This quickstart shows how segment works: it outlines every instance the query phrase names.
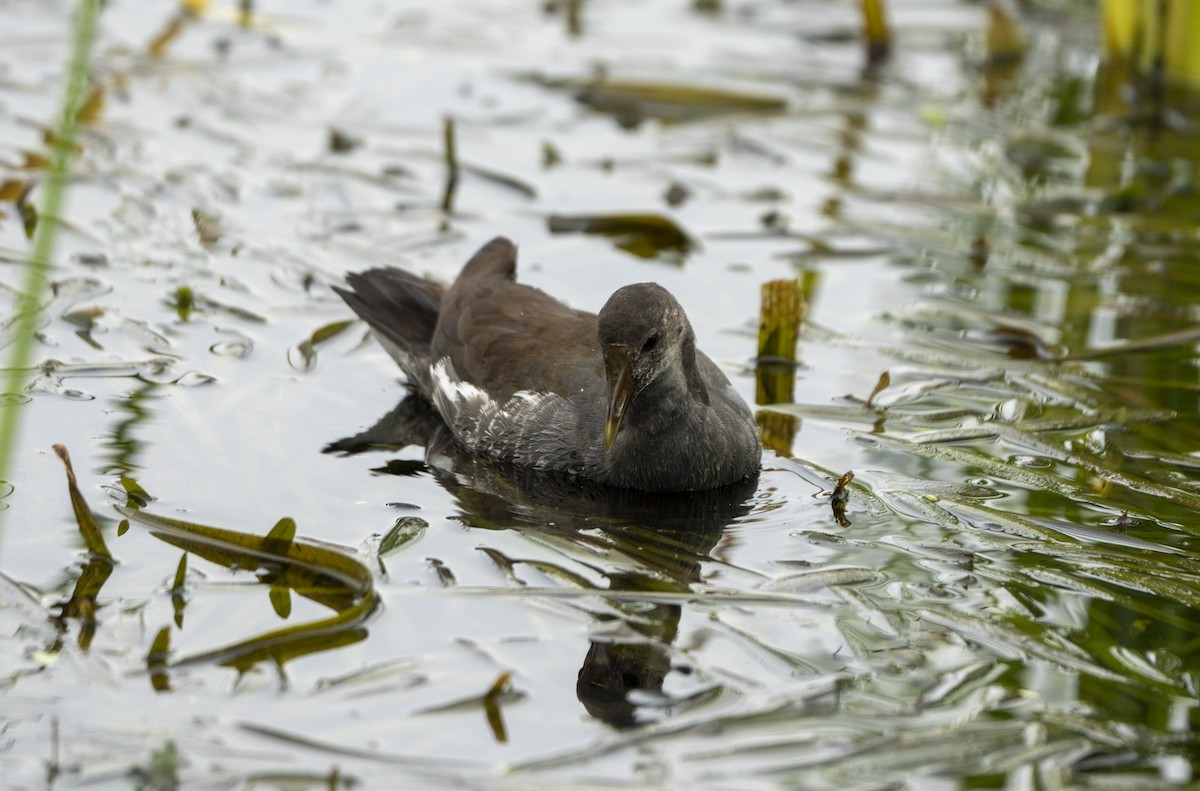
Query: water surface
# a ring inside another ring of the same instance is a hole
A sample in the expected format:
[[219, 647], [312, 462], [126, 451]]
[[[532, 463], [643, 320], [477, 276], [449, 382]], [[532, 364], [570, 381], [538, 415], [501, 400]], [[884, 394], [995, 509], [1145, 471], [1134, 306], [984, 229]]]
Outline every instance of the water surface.
[[[685, 3], [588, 3], [573, 27], [565, 3], [287, 3], [240, 25], [231, 6], [177, 21], [174, 3], [108, 2], [93, 68], [103, 108], [84, 130], [28, 393], [0, 543], [4, 724], [0, 784], [7, 788], [250, 787], [536, 787], [821, 788], [1137, 787], [1188, 783], [1196, 772], [1200, 567], [1195, 550], [1198, 458], [1195, 99], [1172, 95], [1165, 114], [1124, 100], [1124, 75], [1096, 66], [1090, 9], [1035, 11], [1025, 63], [1005, 72], [985, 68], [983, 9], [957, 0], [896, 3], [894, 59], [864, 71], [855, 3], [747, 1], [708, 15]], [[573, 488], [511, 480], [449, 453], [435, 469], [418, 446], [323, 454], [403, 406], [397, 368], [330, 289], [347, 272], [387, 263], [449, 281], [477, 246], [501, 233], [520, 244], [520, 278], [592, 311], [620, 284], [653, 279], [677, 294], [705, 348], [751, 401], [761, 284], [798, 277], [808, 299], [792, 402], [761, 411], [769, 447], [756, 486], [684, 503], [587, 502]], [[5, 181], [37, 185], [70, 29], [67, 3], [0, 2], [0, 154]], [[586, 233], [553, 233], [550, 216], [661, 214], [687, 232], [687, 250]], [[628, 84], [665, 83], [752, 96], [751, 106], [648, 105], [583, 91], [600, 72]], [[0, 203], [0, 305], [10, 315], [28, 242], [16, 203]], [[115, 565], [88, 554], [53, 444], [66, 444]], [[443, 123], [453, 118], [461, 178], [446, 212]], [[830, 507], [837, 478], [853, 470], [844, 525]], [[162, 519], [242, 533], [205, 540]], [[355, 559], [331, 570], [331, 550]], [[885, 371], [891, 384], [865, 403]]]

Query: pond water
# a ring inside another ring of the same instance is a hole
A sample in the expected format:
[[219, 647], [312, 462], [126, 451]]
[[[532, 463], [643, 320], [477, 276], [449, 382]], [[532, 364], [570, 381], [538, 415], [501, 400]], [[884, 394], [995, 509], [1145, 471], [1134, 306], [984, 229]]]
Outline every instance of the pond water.
[[[1198, 357], [1197, 104], [1170, 94], [1165, 108], [1130, 100], [1126, 75], [1098, 67], [1090, 4], [1035, 4], [1023, 63], [987, 67], [984, 6], [963, 0], [895, 2], [892, 60], [865, 70], [855, 2], [740, 0], [705, 13], [689, 2], [262, 2], [248, 21], [223, 3], [184, 17], [174, 2], [109, 1], [93, 59], [93, 110], [84, 126], [27, 392], [7, 396], [23, 419], [0, 534], [0, 786], [7, 788], [948, 788], [1142, 788], [1191, 783], [1199, 767], [1200, 622]], [[704, 348], [751, 402], [762, 284], [798, 278], [808, 304], [788, 403], [758, 407], [767, 448], [757, 484], [708, 497], [608, 503], [572, 487], [510, 479], [443, 448], [436, 458], [381, 431], [413, 417], [396, 366], [331, 290], [349, 272], [391, 264], [449, 282], [474, 249], [499, 234], [520, 245], [519, 278], [589, 311], [622, 284], [654, 279], [679, 297]], [[12, 316], [29, 246], [21, 205], [36, 204], [70, 38], [71, 3], [0, 0], [0, 281], [0, 308]], [[592, 233], [601, 218], [630, 214], [669, 218], [683, 231]], [[99, 531], [77, 519], [56, 444], [65, 446]], [[449, 199], [444, 138], [449, 117], [460, 173]]]

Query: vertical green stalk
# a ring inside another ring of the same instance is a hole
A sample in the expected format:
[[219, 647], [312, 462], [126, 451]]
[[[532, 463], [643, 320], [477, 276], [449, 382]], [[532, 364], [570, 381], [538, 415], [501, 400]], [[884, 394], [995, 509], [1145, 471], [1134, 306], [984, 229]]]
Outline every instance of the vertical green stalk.
[[[55, 238], [59, 229], [61, 209], [74, 150], [79, 111], [85, 99], [91, 52], [99, 17], [100, 0], [79, 0], [75, 19], [73, 39], [60, 120], [55, 130], [51, 165], [46, 178], [44, 195], [29, 260], [26, 266], [24, 283], [17, 309], [16, 336], [12, 347], [4, 390], [11, 398], [21, 392], [33, 352], [34, 335], [48, 276]], [[15, 398], [0, 407], [0, 481], [7, 481], [17, 434], [20, 405]]]

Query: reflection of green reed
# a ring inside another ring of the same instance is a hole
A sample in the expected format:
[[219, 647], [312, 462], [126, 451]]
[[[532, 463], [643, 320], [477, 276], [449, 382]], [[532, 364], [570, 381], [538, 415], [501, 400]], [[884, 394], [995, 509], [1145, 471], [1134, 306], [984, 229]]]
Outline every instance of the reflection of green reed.
[[144, 425], [153, 413], [151, 405], [160, 386], [152, 382], [142, 382], [137, 389], [125, 397], [114, 400], [114, 414], [122, 415], [115, 423], [105, 442], [110, 451], [103, 470], [106, 475], [119, 475], [126, 476], [135, 475], [138, 468], [136, 458], [142, 449], [143, 441], [137, 438], [137, 430]]
[[[17, 311], [15, 341], [11, 353], [5, 392], [18, 393], [32, 356], [34, 335], [40, 311], [40, 299], [45, 287], [72, 155], [79, 112], [84, 100], [92, 46], [94, 40], [100, 5], [100, 0], [80, 0], [76, 15], [73, 42], [61, 117], [54, 133], [52, 161], [47, 176], [43, 201], [34, 235], [32, 250], [26, 271], [25, 281]], [[12, 402], [9, 409], [0, 409], [0, 480], [7, 480], [18, 422], [18, 404]]]

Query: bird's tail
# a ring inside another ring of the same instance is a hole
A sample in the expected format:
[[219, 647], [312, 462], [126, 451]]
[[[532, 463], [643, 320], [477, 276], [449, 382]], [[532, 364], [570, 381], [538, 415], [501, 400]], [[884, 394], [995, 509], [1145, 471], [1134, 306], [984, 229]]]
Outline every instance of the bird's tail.
[[430, 392], [430, 345], [437, 322], [444, 288], [438, 284], [396, 268], [381, 268], [346, 276], [349, 289], [334, 286], [335, 290], [357, 315], [368, 324], [388, 352], [403, 370], [411, 387], [428, 398]]

